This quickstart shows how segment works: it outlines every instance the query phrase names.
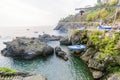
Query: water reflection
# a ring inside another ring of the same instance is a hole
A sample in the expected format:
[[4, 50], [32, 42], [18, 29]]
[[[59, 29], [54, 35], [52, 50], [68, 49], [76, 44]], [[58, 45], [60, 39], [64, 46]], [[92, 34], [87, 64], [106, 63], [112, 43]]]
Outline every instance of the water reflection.
[[[93, 80], [93, 79], [92, 75], [91, 75], [89, 70], [87, 66], [82, 60], [77, 57], [73, 55], [69, 56], [71, 57], [71, 63], [70, 68], [72, 72], [73, 74], [74, 72], [73, 76], [74, 75], [75, 78], [76, 76], [76, 80]], [[82, 76], [77, 76], [80, 75]], [[82, 73], [84, 74], [81, 74]], [[90, 77], [87, 77], [88, 76]]]

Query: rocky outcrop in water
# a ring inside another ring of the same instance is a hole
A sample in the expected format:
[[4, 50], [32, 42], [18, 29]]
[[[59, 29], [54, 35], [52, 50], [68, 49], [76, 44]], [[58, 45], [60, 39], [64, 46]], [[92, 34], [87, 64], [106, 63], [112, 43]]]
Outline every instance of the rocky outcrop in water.
[[70, 45], [71, 43], [70, 39], [68, 37], [64, 37], [60, 39], [60, 45]]
[[55, 52], [57, 56], [63, 58], [66, 62], [68, 59], [67, 54], [59, 47], [55, 47]]
[[43, 42], [52, 41], [58, 41], [63, 37], [61, 36], [50, 35], [48, 34], [42, 34], [44, 35], [39, 35], [38, 39]]
[[13, 57], [17, 58], [16, 57], [24, 59], [33, 59], [37, 57], [44, 56], [48, 56], [53, 54], [54, 53], [54, 49], [46, 44], [46, 43], [41, 42], [40, 40], [36, 38], [31, 38], [19, 37], [10, 42], [6, 42], [4, 43], [6, 46], [6, 48], [1, 51], [2, 55], [11, 57], [15, 58]]

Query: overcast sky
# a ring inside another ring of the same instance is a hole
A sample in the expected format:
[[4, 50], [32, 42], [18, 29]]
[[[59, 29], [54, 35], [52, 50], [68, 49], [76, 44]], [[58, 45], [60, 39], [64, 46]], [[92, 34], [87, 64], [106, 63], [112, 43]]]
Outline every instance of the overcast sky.
[[58, 22], [60, 18], [65, 17], [68, 15], [73, 14], [78, 11], [75, 11], [75, 8], [83, 7], [87, 5], [94, 5], [96, 2], [96, 0], [0, 0], [0, 26], [32, 26], [49, 25], [54, 25], [58, 23], [56, 22]]

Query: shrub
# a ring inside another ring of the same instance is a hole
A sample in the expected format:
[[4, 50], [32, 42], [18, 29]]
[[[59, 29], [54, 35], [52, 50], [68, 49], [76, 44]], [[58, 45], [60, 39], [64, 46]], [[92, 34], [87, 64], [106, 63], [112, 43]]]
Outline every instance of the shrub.
[[120, 76], [120, 66], [109, 66], [107, 69], [108, 72], [111, 73], [118, 73]]
[[99, 12], [100, 11], [97, 10], [93, 11], [89, 12], [89, 13], [86, 18], [87, 21], [92, 21], [98, 18], [99, 16]]
[[82, 44], [87, 44], [88, 38], [87, 36], [88, 30], [84, 30], [81, 36], [82, 40], [79, 42]]
[[107, 9], [103, 8], [100, 12], [101, 18], [104, 19], [109, 15], [109, 11], [108, 13]]
[[106, 5], [110, 6], [114, 6], [118, 4], [118, 0], [113, 0]]
[[78, 34], [79, 32], [79, 30], [72, 30], [71, 33], [74, 34]]
[[97, 46], [97, 49], [101, 52], [103, 53], [99, 56], [99, 58], [103, 58], [107, 56], [108, 55], [112, 57], [116, 54], [119, 54], [119, 50], [113, 49], [116, 47], [117, 43], [117, 42], [119, 39], [119, 33], [117, 32], [113, 32], [114, 36], [114, 38], [108, 37], [104, 35], [108, 32], [106, 32], [94, 31], [94, 33], [93, 31], [89, 37], [90, 40], [95, 47], [96, 48]]

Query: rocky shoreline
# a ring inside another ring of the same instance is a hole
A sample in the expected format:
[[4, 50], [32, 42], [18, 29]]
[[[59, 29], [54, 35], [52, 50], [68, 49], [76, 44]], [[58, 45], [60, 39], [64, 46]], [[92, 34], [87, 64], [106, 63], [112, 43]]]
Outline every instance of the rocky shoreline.
[[[4, 42], [5, 46], [6, 44], [6, 48], [4, 48], [1, 52], [2, 55], [7, 57], [11, 57], [16, 59], [20, 59], [31, 60], [37, 58], [48, 57], [54, 54], [55, 51], [57, 57], [59, 57], [64, 60], [66, 61], [68, 60], [68, 56], [67, 56], [66, 52], [63, 51], [60, 47], [56, 47], [55, 49], [47, 44], [46, 42], [51, 41], [55, 41], [55, 40], [57, 41], [61, 39], [62, 38], [64, 37], [60, 36], [56, 36], [52, 35], [52, 36], [48, 34], [43, 34], [45, 35], [41, 35], [37, 38], [32, 38], [20, 37], [16, 37], [16, 39], [12, 39], [14, 40], [8, 42]], [[47, 80], [45, 77], [39, 74], [33, 74], [24, 72], [20, 72], [18, 71], [13, 73], [9, 73], [4, 71], [0, 71], [0, 76], [5, 77], [3, 78], [7, 78], [7, 76], [9, 76], [11, 80], [11, 77], [14, 78], [17, 76], [22, 77], [20, 78], [24, 78], [22, 80]], [[13, 71], [7, 68], [4, 68], [8, 70], [9, 71]]]
[[43, 34], [45, 35], [41, 35], [37, 38], [30, 38], [22, 37], [18, 37], [15, 39], [9, 42], [4, 42], [5, 46], [6, 44], [6, 48], [4, 48], [1, 52], [2, 55], [5, 56], [14, 58], [18, 58], [28, 60], [34, 59], [36, 58], [47, 57], [54, 54], [54, 51], [58, 57], [60, 57], [66, 61], [68, 60], [67, 54], [63, 51], [62, 51], [60, 47], [56, 47], [55, 49], [47, 44], [46, 42], [51, 41], [57, 41], [62, 39], [64, 37], [60, 36], [56, 36], [52, 35], [52, 36], [48, 34]]
[[57, 54], [55, 55], [65, 60], [66, 62], [68, 59], [68, 57], [66, 53], [59, 47], [55, 47], [55, 49], [45, 43], [48, 41], [54, 41], [56, 40], [61, 42], [59, 44], [69, 46], [67, 45], [82, 44], [86, 44], [86, 49], [81, 51], [77, 50], [73, 51], [70, 52], [81, 58], [88, 66], [94, 78], [94, 80], [120, 80], [119, 72], [120, 70], [120, 56], [119, 49], [120, 51], [119, 44], [120, 39], [119, 37], [120, 33], [115, 31], [110, 31], [112, 32], [106, 31], [100, 31], [94, 30], [96, 31], [80, 30], [72, 30], [71, 34], [73, 34], [69, 37], [57, 36], [47, 34], [41, 35], [37, 38], [32, 38], [18, 37], [12, 41], [10, 42], [5, 42], [6, 48], [1, 51], [2, 53], [2, 55], [15, 58], [17, 57], [23, 59], [27, 59], [27, 60], [36, 58], [37, 57], [44, 56], [46, 57], [55, 53]]
[[[107, 32], [102, 31], [104, 32], [99, 31], [95, 30], [97, 31], [90, 31], [84, 30], [86, 31], [81, 31], [77, 30], [79, 31], [74, 30], [72, 35], [70, 39], [70, 42], [72, 45], [77, 44], [86, 44], [87, 47], [86, 48], [84, 51], [72, 51], [70, 52], [76, 55], [82, 59], [88, 66], [93, 75], [94, 79], [97, 80], [120, 80], [119, 71], [120, 67], [118, 66], [120, 66], [119, 61], [120, 63], [120, 56], [119, 49], [120, 51], [119, 44], [119, 39], [120, 39], [119, 37], [120, 33], [115, 31], [109, 32], [105, 31]], [[103, 49], [103, 53], [102, 51], [101, 49]], [[113, 44], [112, 42], [113, 39]], [[105, 49], [106, 47], [106, 51]], [[101, 42], [102, 41], [104, 42]]]
[[1, 68], [0, 69], [0, 79], [5, 80], [17, 80], [15, 79], [20, 80], [47, 80], [47, 78], [40, 74], [36, 74], [28, 72], [21, 71], [23, 72], [15, 70], [4, 67], [3, 67]]

